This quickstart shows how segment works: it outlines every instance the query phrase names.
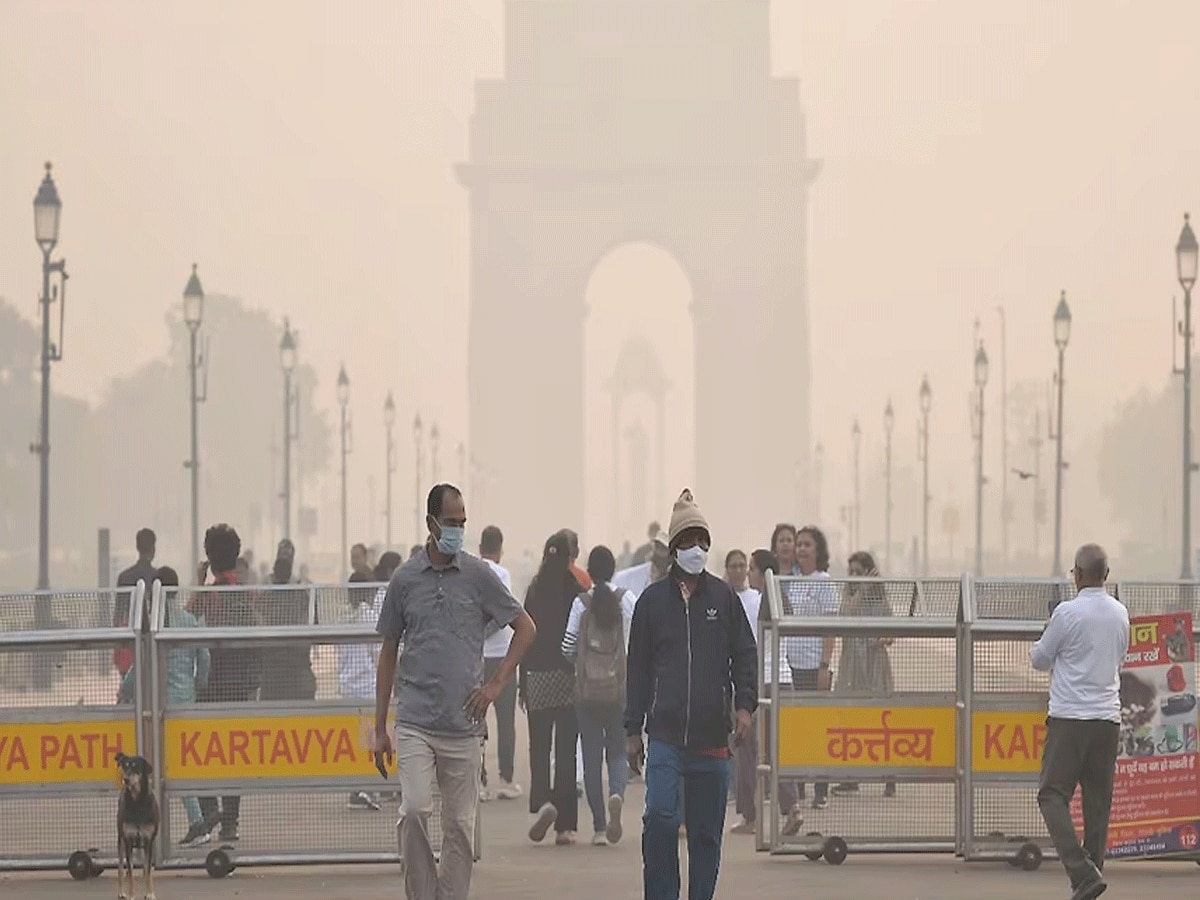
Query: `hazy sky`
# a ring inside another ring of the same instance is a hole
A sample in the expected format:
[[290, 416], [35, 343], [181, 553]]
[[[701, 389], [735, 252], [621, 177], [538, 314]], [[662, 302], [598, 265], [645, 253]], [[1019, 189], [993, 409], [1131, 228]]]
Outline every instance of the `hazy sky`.
[[[39, 275], [30, 204], [46, 159], [52, 159], [64, 206], [61, 249], [71, 273], [65, 361], [55, 367], [55, 384], [80, 397], [97, 398], [110, 378], [163, 352], [163, 312], [178, 300], [194, 260], [207, 287], [295, 320], [303, 355], [324, 373], [324, 401], [332, 406], [338, 361], [346, 359], [356, 408], [357, 464], [379, 468], [379, 413], [387, 387], [396, 387], [401, 422], [438, 404], [446, 468], [466, 428], [467, 210], [451, 166], [465, 157], [474, 80], [503, 75], [501, 0], [180, 2], [0, 0], [0, 292], [33, 319]], [[1076, 320], [1069, 356], [1068, 443], [1084, 441], [1123, 397], [1163, 383], [1169, 370], [1173, 248], [1185, 208], [1200, 210], [1195, 36], [1200, 30], [1200, 5], [1186, 0], [1005, 0], [789, 0], [774, 4], [774, 72], [800, 78], [811, 154], [824, 162], [812, 194], [810, 295], [814, 368], [814, 431], [827, 446], [825, 508], [844, 502], [850, 421], [861, 415], [869, 454], [877, 453], [883, 403], [895, 394], [898, 458], [912, 458], [917, 385], [926, 370], [933, 384], [939, 484], [966, 499], [970, 455], [967, 409], [973, 319], [979, 316], [999, 376], [998, 302], [1007, 306], [1010, 380], [1048, 376], [1053, 360], [1051, 317], [1060, 288], [1066, 288]], [[614, 302], [667, 276], [630, 265]], [[1075, 485], [1075, 519], [1088, 512], [1089, 483]], [[1176, 448], [1163, 448], [1164, 465], [1178, 459]], [[220, 337], [213, 335], [213, 365], [219, 364]]]

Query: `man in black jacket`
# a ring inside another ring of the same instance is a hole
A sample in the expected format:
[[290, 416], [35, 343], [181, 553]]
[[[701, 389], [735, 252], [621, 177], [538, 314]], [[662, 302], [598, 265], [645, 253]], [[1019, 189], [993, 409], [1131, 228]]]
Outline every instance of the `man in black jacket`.
[[[689, 860], [689, 900], [710, 900], [714, 896], [720, 859], [729, 776], [731, 707], [737, 713], [732, 735], [736, 744], [748, 738], [756, 705], [757, 655], [754, 635], [739, 597], [727, 584], [705, 570], [711, 541], [708, 525], [686, 488], [674, 505], [667, 541], [672, 563], [669, 576], [647, 586], [635, 607], [627, 656], [627, 696], [625, 716], [629, 763], [635, 774], [645, 765], [646, 796], [642, 845], [645, 900], [678, 900], [680, 889], [678, 841], [680, 798], [686, 792], [685, 818]], [[643, 725], [649, 738], [648, 754], [642, 743]]]

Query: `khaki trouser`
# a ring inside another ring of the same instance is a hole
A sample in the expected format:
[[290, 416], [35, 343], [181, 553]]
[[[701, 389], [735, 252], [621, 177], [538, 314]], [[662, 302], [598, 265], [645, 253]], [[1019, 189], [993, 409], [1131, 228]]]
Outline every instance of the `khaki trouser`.
[[[400, 725], [397, 729], [396, 747], [399, 785], [402, 797], [398, 829], [400, 853], [405, 863], [405, 889], [408, 900], [468, 900], [474, 857], [473, 841], [479, 801], [483, 738], [435, 735]], [[441, 797], [442, 841], [440, 867], [435, 860], [428, 833], [428, 821], [433, 809], [432, 791], [435, 780]]]

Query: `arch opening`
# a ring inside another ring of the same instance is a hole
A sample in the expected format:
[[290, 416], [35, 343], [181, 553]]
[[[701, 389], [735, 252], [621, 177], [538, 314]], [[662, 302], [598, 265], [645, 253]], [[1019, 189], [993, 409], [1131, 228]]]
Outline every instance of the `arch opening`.
[[673, 501], [683, 486], [695, 487], [695, 431], [693, 290], [691, 280], [675, 256], [656, 244], [623, 243], [609, 250], [592, 270], [585, 289], [584, 384], [585, 545], [606, 543], [619, 555], [626, 540], [635, 548], [644, 542], [648, 522], [657, 521], [666, 529]]

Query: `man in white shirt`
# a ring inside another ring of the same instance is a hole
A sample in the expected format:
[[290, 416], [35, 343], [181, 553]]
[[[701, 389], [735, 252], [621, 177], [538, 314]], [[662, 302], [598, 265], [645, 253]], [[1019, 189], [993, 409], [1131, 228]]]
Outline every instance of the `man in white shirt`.
[[640, 597], [643, 591], [652, 583], [665, 576], [670, 567], [670, 559], [667, 544], [667, 534], [660, 532], [654, 538], [651, 544], [652, 549], [649, 561], [617, 572], [613, 577], [612, 584], [616, 589], [630, 592], [636, 597]]
[[[500, 783], [493, 795], [501, 799], [515, 799], [522, 795], [521, 786], [514, 781], [515, 729], [515, 715], [517, 683], [514, 678], [502, 691], [494, 706]], [[500, 563], [503, 551], [503, 534], [497, 526], [488, 525], [481, 534], [479, 554], [511, 594], [511, 574]], [[486, 637], [483, 646], [485, 683], [491, 679], [498, 670], [509, 649], [513, 629], [505, 626]], [[482, 786], [480, 800], [491, 800], [493, 793], [487, 786], [486, 754], [481, 776]]]
[[[1051, 672], [1049, 710], [1037, 801], [1050, 836], [1073, 886], [1072, 900], [1093, 900], [1107, 889], [1102, 874], [1119, 741], [1120, 717], [1120, 672], [1129, 644], [1129, 618], [1127, 609], [1104, 589], [1109, 572], [1106, 552], [1099, 545], [1087, 544], [1077, 550], [1073, 572], [1078, 596], [1055, 607], [1043, 635], [1029, 650], [1034, 669]], [[1084, 842], [1081, 847], [1072, 820], [1069, 806], [1078, 784], [1082, 794]]]

